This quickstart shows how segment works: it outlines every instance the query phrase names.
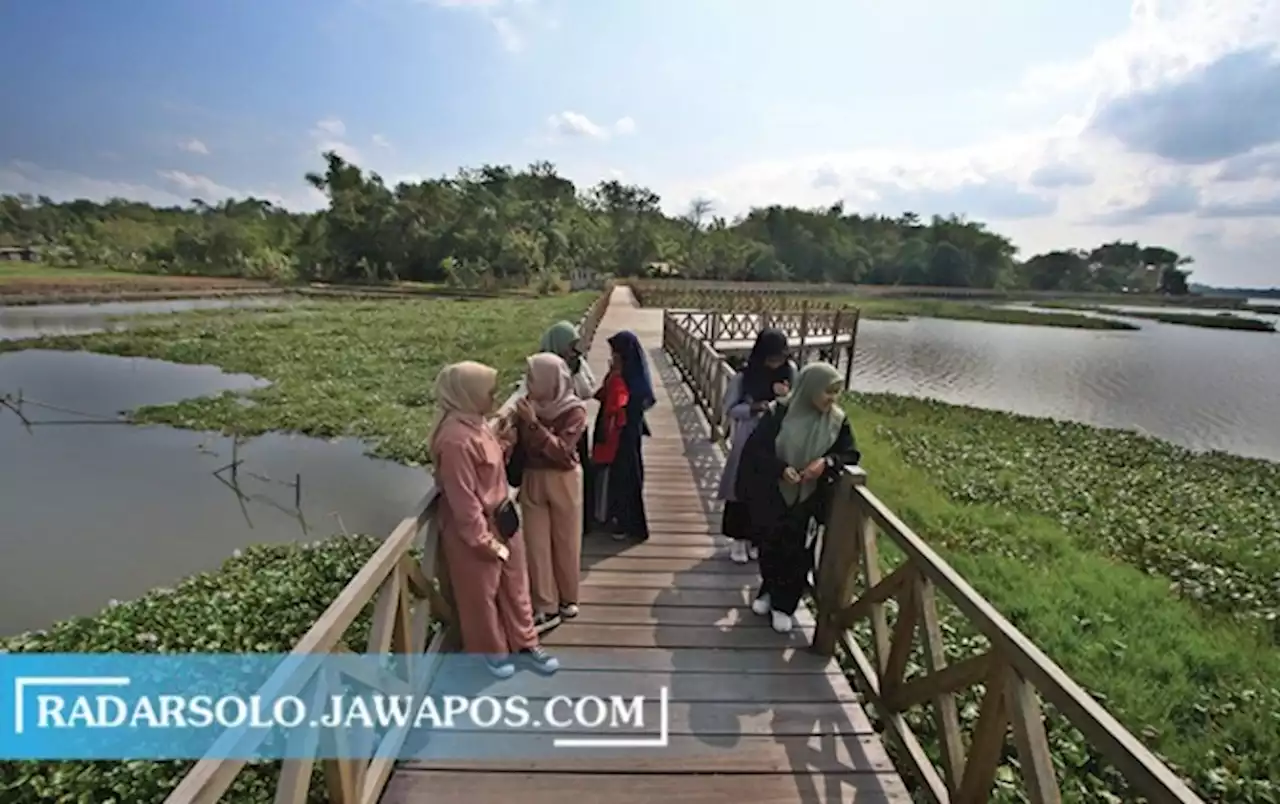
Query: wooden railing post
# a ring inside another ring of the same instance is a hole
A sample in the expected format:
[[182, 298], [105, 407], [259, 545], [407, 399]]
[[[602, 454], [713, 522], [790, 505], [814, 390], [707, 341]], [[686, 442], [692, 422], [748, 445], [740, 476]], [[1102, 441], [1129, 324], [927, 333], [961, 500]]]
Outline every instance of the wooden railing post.
[[817, 608], [817, 621], [812, 646], [815, 652], [825, 656], [832, 656], [847, 627], [840, 615], [852, 600], [858, 575], [860, 544], [858, 534], [863, 523], [854, 486], [865, 481], [865, 475], [846, 472], [834, 488], [830, 511], [822, 536], [815, 593]]
[[808, 300], [803, 300], [800, 313], [799, 340], [799, 344], [797, 352], [799, 357], [798, 365], [802, 368], [805, 362], [805, 348], [809, 326], [809, 304]]

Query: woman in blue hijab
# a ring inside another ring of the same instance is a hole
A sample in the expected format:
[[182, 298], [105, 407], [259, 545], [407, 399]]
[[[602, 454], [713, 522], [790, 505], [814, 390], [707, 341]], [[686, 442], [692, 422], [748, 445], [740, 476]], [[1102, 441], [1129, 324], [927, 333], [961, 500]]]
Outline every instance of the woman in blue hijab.
[[[644, 472], [642, 454], [642, 439], [650, 434], [644, 414], [656, 401], [647, 361], [642, 345], [634, 333], [623, 330], [608, 340], [613, 352], [610, 373], [597, 396], [602, 404], [593, 435], [593, 444], [610, 446], [608, 464], [597, 466], [595, 495], [597, 499], [596, 519], [619, 540], [634, 539], [642, 542], [648, 539], [649, 533], [643, 495]], [[612, 403], [623, 399], [619, 416], [611, 415]], [[625, 385], [625, 394], [608, 392]]]

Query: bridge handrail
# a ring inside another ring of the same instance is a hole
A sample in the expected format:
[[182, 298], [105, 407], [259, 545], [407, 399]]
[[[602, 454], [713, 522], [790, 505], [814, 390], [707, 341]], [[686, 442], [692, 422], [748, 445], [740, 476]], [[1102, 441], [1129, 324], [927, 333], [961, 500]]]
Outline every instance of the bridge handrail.
[[[441, 655], [456, 644], [451, 587], [440, 549], [436, 515], [440, 491], [428, 476], [428, 491], [409, 515], [405, 517], [291, 650], [294, 655], [335, 653], [346, 649], [341, 639], [371, 601], [375, 603], [365, 652], [428, 656], [408, 670], [419, 683], [429, 680]], [[369, 760], [335, 759], [321, 762], [332, 804], [376, 804], [395, 766], [395, 758], [408, 733], [408, 726], [390, 731]], [[267, 736], [246, 737], [244, 729], [224, 734], [206, 756], [197, 762], [165, 800], [165, 804], [210, 804], [221, 800], [245, 765], [247, 760], [219, 758], [232, 745], [244, 756]], [[278, 804], [306, 802], [313, 777], [315, 758], [284, 759], [274, 799]], [[312, 681], [319, 667], [313, 662], [302, 665], [287, 662], [258, 690], [263, 697], [296, 694]], [[612, 288], [607, 285], [580, 322], [581, 343], [586, 351], [607, 308]], [[516, 390], [499, 409], [500, 416], [522, 392]], [[442, 626], [428, 639], [433, 621]], [[422, 557], [415, 562], [412, 551], [419, 547]]]
[[[1025, 792], [1032, 802], [1059, 802], [1061, 798], [1043, 722], [1040, 699], [1050, 702], [1140, 794], [1153, 803], [1204, 804], [1185, 783], [987, 601], [866, 487], [866, 472], [851, 467], [838, 486], [822, 536], [814, 593], [817, 611], [813, 648], [830, 657], [839, 645], [851, 660], [859, 688], [878, 712], [906, 770], [932, 802], [986, 802], [992, 788], [1011, 725]], [[679, 316], [664, 312], [663, 344], [709, 420], [716, 423], [733, 369], [711, 345], [682, 325]], [[988, 651], [948, 666], [935, 598], [939, 592], [991, 643]], [[931, 703], [943, 767], [935, 767], [903, 715], [912, 707]], [[966, 754], [956, 706], [956, 692], [979, 685], [984, 688], [979, 716]], [[882, 577], [878, 537], [885, 536], [907, 560], [887, 575]], [[904, 679], [919, 630], [926, 675]], [[872, 640], [871, 657], [852, 639], [848, 629], [862, 621], [869, 622]], [[889, 601], [895, 601], [898, 617], [890, 627]]]

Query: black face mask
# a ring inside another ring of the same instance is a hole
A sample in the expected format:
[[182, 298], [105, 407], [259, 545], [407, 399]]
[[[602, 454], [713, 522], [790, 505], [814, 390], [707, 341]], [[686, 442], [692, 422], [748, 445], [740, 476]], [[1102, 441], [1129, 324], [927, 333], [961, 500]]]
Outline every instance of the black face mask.
[[582, 362], [582, 355], [576, 351], [576, 348], [571, 356], [566, 362], [572, 373], [576, 373], [580, 370]]

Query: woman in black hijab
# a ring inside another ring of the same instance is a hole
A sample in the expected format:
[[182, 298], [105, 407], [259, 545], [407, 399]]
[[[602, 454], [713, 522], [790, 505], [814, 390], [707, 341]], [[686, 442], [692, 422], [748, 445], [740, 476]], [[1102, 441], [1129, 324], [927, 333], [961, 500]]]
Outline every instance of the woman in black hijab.
[[765, 329], [759, 333], [744, 369], [731, 380], [724, 399], [724, 414], [731, 423], [730, 441], [731, 447], [716, 497], [724, 501], [722, 533], [733, 540], [729, 555], [735, 563], [744, 563], [757, 557], [758, 551], [751, 542], [749, 517], [745, 503], [736, 499], [735, 484], [744, 445], [772, 401], [789, 393], [796, 373], [796, 366], [789, 358], [789, 344], [787, 336], [779, 329]]

